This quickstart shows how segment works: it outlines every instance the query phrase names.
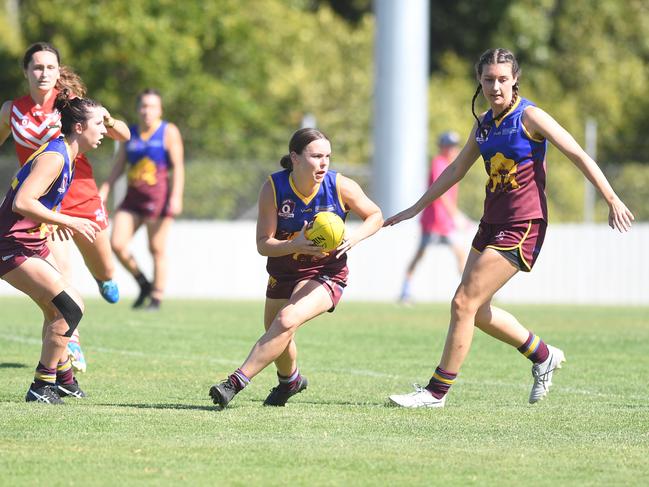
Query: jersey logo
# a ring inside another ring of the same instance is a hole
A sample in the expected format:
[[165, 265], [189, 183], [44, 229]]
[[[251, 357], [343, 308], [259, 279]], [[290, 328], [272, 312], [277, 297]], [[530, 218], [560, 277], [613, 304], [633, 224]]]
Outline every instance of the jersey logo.
[[293, 200], [289, 199], [285, 199], [280, 206], [278, 213], [279, 217], [288, 219], [289, 218], [294, 218], [294, 213], [296, 204]]
[[502, 153], [498, 152], [489, 160], [489, 175], [488, 188], [490, 192], [508, 192], [519, 188], [519, 185], [515, 179], [517, 170], [517, 166], [514, 160], [507, 159]]
[[316, 213], [323, 212], [335, 212], [335, 206], [333, 205], [323, 205], [319, 206], [315, 206], [315, 211]]
[[68, 176], [69, 175], [65, 174], [61, 183], [60, 187], [57, 189], [58, 193], [63, 194], [66, 192], [68, 184]]

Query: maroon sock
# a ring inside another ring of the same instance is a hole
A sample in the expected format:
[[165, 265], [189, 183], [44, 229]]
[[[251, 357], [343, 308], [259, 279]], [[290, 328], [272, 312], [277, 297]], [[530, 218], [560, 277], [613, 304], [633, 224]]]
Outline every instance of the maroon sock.
[[529, 332], [528, 338], [524, 344], [517, 348], [522, 354], [534, 363], [541, 363], [548, 359], [549, 353], [548, 347], [541, 338], [531, 332]]
[[440, 399], [445, 396], [457, 377], [457, 373], [453, 373], [442, 369], [438, 366], [435, 371], [428, 384], [425, 388], [436, 398]]
[[67, 385], [74, 384], [74, 379], [75, 379], [70, 358], [68, 356], [65, 361], [59, 361], [57, 368], [56, 379], [58, 383]]
[[289, 376], [284, 376], [278, 373], [277, 374], [280, 388], [287, 390], [293, 390], [298, 387], [301, 377], [300, 372], [299, 374], [299, 369], [295, 368], [297, 369]]
[[41, 387], [47, 385], [54, 385], [56, 380], [56, 368], [50, 368], [46, 367], [41, 363], [39, 362], [35, 371], [34, 380], [34, 385], [37, 387]]
[[250, 379], [240, 370], [242, 369], [236, 369], [227, 379], [232, 383], [235, 388], [236, 392], [240, 391], [244, 388], [250, 383]]

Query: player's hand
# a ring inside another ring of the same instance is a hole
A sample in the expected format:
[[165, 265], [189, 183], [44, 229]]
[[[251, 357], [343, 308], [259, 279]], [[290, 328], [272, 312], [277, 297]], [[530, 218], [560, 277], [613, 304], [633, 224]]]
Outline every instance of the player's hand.
[[97, 223], [92, 221], [88, 219], [82, 218], [70, 217], [70, 220], [64, 225], [60, 225], [65, 227], [73, 233], [82, 235], [91, 242], [94, 242], [97, 233], [101, 231], [101, 227]]
[[343, 239], [341, 244], [335, 249], [336, 253], [336, 259], [340, 258], [343, 254], [347, 253], [357, 242], [351, 238], [347, 238], [346, 235]]
[[413, 205], [405, 210], [402, 211], [386, 219], [383, 224], [383, 227], [392, 226], [400, 222], [411, 218], [415, 216], [419, 213]]
[[615, 198], [609, 205], [609, 217], [608, 219], [609, 225], [612, 229], [616, 229], [621, 232], [625, 232], [630, 230], [634, 217], [632, 213], [619, 198]]
[[308, 222], [305, 221], [301, 230], [297, 235], [291, 242], [293, 246], [293, 253], [309, 255], [323, 257], [327, 255], [321, 247], [316, 245], [310, 240], [306, 237], [305, 233], [308, 225]]
[[54, 240], [58, 237], [60, 241], [68, 240], [72, 237], [73, 233], [69, 228], [62, 226], [56, 226], [56, 227], [52, 234], [52, 240]]
[[169, 201], [169, 211], [171, 215], [175, 217], [176, 216], [180, 215], [182, 212], [183, 205], [182, 200], [182, 198], [172, 197]]

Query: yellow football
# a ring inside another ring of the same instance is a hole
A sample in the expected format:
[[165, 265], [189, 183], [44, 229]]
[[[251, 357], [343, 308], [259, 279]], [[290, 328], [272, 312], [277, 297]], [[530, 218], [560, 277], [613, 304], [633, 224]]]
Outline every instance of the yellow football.
[[332, 212], [320, 212], [315, 215], [313, 220], [307, 227], [304, 235], [316, 245], [322, 247], [324, 251], [328, 252], [337, 248], [342, 242], [344, 235], [345, 225], [342, 219], [336, 214]]

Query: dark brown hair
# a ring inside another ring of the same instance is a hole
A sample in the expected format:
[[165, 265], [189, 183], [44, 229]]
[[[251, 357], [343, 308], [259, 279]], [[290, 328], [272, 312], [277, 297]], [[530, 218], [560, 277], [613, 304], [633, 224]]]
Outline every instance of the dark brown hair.
[[[512, 99], [509, 105], [502, 111], [498, 115], [494, 115], [493, 120], [497, 121], [505, 115], [515, 103], [518, 98], [518, 91], [519, 89], [518, 80], [521, 74], [521, 70], [517, 61], [513, 53], [506, 49], [500, 48], [486, 50], [481, 56], [475, 66], [476, 79], [480, 80], [485, 65], [489, 65], [505, 63], [511, 64], [513, 76], [517, 78], [517, 82], [513, 86], [513, 92]], [[478, 123], [478, 128], [480, 128], [481, 123], [475, 112], [475, 102], [482, 88], [480, 82], [472, 98], [472, 112], [474, 117]]]
[[284, 168], [292, 172], [293, 164], [290, 155], [293, 151], [297, 154], [301, 154], [306, 146], [315, 140], [323, 139], [328, 141], [329, 139], [323, 133], [316, 129], [312, 128], [303, 128], [296, 131], [292, 136], [289, 142], [289, 153], [283, 156], [280, 161], [280, 165]]
[[139, 106], [141, 102], [143, 97], [147, 95], [156, 95], [161, 101], [162, 103], [162, 98], [161, 94], [158, 90], [151, 88], [146, 88], [138, 95], [136, 101], [136, 105]]
[[91, 108], [102, 106], [97, 102], [87, 98], [78, 97], [74, 96], [68, 88], [63, 88], [58, 94], [55, 101], [54, 106], [59, 112], [61, 116], [61, 132], [65, 135], [70, 135], [72, 132], [72, 128], [76, 123], [80, 123], [84, 124], [87, 120]]
[[23, 59], [23, 69], [26, 70], [33, 56], [37, 52], [46, 51], [54, 53], [56, 55], [57, 61], [60, 66], [60, 55], [57, 49], [49, 43], [40, 41], [42, 42], [37, 42], [28, 47], [24, 54]]

